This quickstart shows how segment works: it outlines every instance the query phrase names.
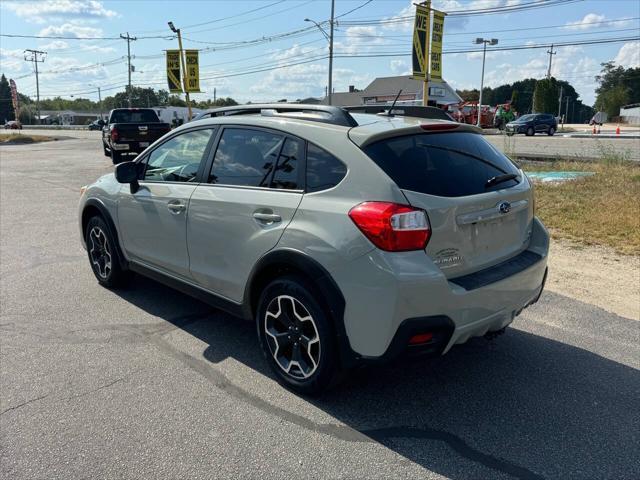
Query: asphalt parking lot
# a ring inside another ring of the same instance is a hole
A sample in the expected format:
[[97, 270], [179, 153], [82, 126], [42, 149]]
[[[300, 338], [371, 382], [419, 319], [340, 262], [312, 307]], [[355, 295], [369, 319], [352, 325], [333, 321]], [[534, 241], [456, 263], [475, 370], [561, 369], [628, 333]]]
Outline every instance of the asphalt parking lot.
[[102, 155], [98, 132], [83, 132], [70, 139], [28, 146], [0, 146], [0, 476], [5, 479], [97, 478], [494, 478], [637, 479], [640, 437], [640, 323], [547, 291], [538, 304], [525, 311], [505, 334], [495, 340], [476, 339], [441, 358], [402, 363], [358, 371], [340, 388], [316, 400], [296, 396], [277, 384], [260, 355], [252, 324], [234, 319], [191, 298], [139, 276], [128, 290], [110, 291], [97, 285], [79, 241], [76, 211], [80, 187], [112, 169], [111, 161]]

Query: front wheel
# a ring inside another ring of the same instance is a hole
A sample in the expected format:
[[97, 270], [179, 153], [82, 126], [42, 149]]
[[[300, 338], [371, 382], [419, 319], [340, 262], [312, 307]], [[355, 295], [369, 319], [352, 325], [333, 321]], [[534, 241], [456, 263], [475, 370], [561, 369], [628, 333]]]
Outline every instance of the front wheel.
[[94, 216], [88, 222], [86, 228], [85, 238], [88, 255], [91, 267], [96, 278], [100, 284], [106, 287], [112, 288], [124, 286], [128, 280], [128, 271], [123, 270], [120, 264], [120, 260], [115, 241], [106, 223], [103, 218], [99, 216]]
[[303, 394], [319, 394], [333, 384], [338, 372], [338, 353], [335, 336], [330, 319], [315, 294], [313, 287], [301, 277], [287, 276], [272, 281], [264, 290], [260, 298], [256, 319], [260, 344], [267, 361], [281, 384]]
[[551, 136], [553, 136], [555, 133], [555, 129], [554, 127], [550, 127], [548, 131], [548, 135]]
[[526, 136], [533, 136], [535, 133], [535, 129], [534, 131], [533, 127], [529, 127], [526, 131]]

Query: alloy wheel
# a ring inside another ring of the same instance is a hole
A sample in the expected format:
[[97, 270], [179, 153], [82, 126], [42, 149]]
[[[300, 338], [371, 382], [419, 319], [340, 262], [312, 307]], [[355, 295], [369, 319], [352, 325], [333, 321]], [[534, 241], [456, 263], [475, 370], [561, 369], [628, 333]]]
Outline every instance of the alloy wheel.
[[90, 246], [89, 254], [92, 262], [98, 274], [101, 278], [106, 280], [110, 275], [112, 268], [112, 258], [108, 241], [104, 232], [99, 226], [94, 226], [90, 232], [89, 236]]
[[317, 328], [312, 316], [302, 303], [294, 297], [287, 295], [281, 295], [272, 299], [267, 308], [264, 319], [265, 338], [272, 356], [280, 368], [287, 374], [296, 379], [301, 380], [307, 379], [317, 370], [320, 360], [321, 346]]

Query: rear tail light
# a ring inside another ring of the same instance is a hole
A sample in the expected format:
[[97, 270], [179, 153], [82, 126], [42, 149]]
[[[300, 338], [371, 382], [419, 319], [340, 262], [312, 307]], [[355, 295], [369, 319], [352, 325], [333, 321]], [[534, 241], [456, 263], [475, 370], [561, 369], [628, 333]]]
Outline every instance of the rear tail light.
[[355, 224], [376, 247], [386, 251], [407, 251], [424, 249], [431, 235], [430, 225], [425, 211], [404, 205], [387, 202], [364, 202], [352, 208], [349, 212], [349, 216]]
[[119, 133], [117, 129], [113, 127], [110, 133], [111, 139], [113, 141], [118, 141], [119, 135]]

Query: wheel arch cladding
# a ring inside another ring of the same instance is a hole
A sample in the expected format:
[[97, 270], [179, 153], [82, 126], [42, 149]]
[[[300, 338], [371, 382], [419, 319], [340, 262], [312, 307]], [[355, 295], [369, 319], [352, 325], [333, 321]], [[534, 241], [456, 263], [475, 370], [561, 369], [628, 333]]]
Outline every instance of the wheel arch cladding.
[[117, 230], [113, 221], [106, 207], [100, 202], [94, 199], [89, 199], [84, 206], [82, 213], [82, 230], [83, 238], [86, 238], [86, 227], [91, 218], [98, 216], [104, 220], [109, 230], [109, 234], [114, 238], [116, 251], [120, 266], [124, 269], [129, 268], [121, 249]]
[[260, 295], [269, 282], [277, 277], [289, 274], [299, 275], [311, 282], [321, 297], [320, 301], [327, 309], [336, 334], [341, 360], [344, 366], [348, 367], [354, 364], [357, 358], [356, 353], [351, 349], [346, 332], [344, 322], [345, 300], [339, 288], [327, 270], [318, 262], [302, 252], [292, 249], [280, 249], [268, 253], [257, 262], [252, 271], [245, 289], [244, 302], [245, 317], [254, 320]]

